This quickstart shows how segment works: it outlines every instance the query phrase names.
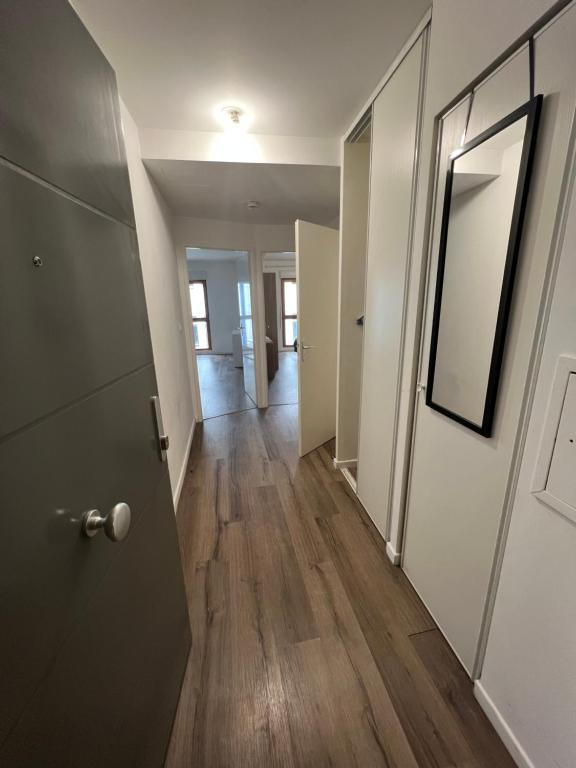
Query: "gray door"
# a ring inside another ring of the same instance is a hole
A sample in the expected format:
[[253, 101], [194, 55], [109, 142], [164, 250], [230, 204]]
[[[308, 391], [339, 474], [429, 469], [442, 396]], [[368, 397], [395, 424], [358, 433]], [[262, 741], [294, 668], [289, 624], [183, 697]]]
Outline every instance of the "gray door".
[[[191, 640], [167, 466], [160, 456], [150, 399], [157, 391], [113, 72], [66, 0], [10, 0], [0, 9], [0, 229], [2, 236], [0, 274], [0, 764], [6, 768], [115, 768], [159, 768], [163, 761]], [[84, 512], [97, 508], [103, 517], [120, 501], [131, 508], [131, 526], [127, 538], [113, 543], [102, 529], [91, 539], [81, 533]]]

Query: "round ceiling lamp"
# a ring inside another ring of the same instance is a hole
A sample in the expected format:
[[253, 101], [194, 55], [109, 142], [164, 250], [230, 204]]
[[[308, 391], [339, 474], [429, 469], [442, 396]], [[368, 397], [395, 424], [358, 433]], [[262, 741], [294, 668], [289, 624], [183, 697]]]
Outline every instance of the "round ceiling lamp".
[[227, 105], [219, 109], [219, 120], [225, 130], [238, 131], [245, 130], [249, 122], [248, 116], [245, 110], [238, 106], [231, 105]]

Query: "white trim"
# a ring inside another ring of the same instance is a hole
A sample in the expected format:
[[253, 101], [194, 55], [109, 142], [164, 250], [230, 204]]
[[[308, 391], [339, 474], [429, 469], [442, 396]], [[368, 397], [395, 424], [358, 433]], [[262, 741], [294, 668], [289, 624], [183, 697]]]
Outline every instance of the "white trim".
[[357, 466], [357, 459], [344, 460], [340, 460], [333, 457], [333, 465], [335, 469], [342, 469], [346, 467], [353, 467]]
[[360, 110], [344, 134], [343, 140], [345, 141], [349, 135], [354, 129], [359, 121], [371, 106], [374, 101], [398, 68], [422, 33], [430, 23], [432, 18], [432, 9], [430, 8], [425, 14], [415, 28], [390, 66]]
[[[343, 251], [342, 224], [344, 201], [344, 150], [345, 138], [342, 138], [340, 144], [340, 165], [339, 188], [339, 204], [340, 208], [339, 212], [340, 218], [338, 252], [338, 275], [337, 298], [337, 319], [336, 358], [336, 418], [335, 453], [339, 453], [338, 447], [339, 443], [340, 421], [341, 387], [340, 379], [341, 361], [341, 331], [342, 309], [342, 285]], [[361, 389], [358, 397], [361, 398]]]
[[268, 385], [266, 355], [265, 328], [265, 317], [264, 294], [262, 260], [262, 252], [254, 247], [249, 252], [249, 269], [251, 290], [253, 334], [254, 340], [255, 374], [256, 394], [256, 405], [259, 409], [268, 407]]
[[531, 761], [510, 727], [484, 688], [479, 679], [474, 682], [474, 694], [481, 707], [514, 760], [520, 768], [536, 768], [535, 764]]
[[175, 513], [177, 510], [186, 474], [192, 443], [196, 422], [197, 421], [193, 420], [187, 442], [182, 465], [176, 487], [173, 494], [173, 502]]
[[180, 286], [183, 328], [186, 346], [186, 355], [190, 384], [190, 389], [193, 411], [193, 416], [196, 422], [201, 422], [203, 418], [196, 353], [192, 331], [193, 323], [189, 290], [189, 279], [186, 251], [184, 247], [177, 255], [177, 274]]
[[386, 553], [389, 559], [393, 565], [398, 566], [400, 565], [401, 557], [401, 553], [395, 550], [390, 541], [386, 541]]
[[357, 487], [357, 482], [346, 466], [340, 470], [342, 474], [356, 495]]
[[[421, 170], [421, 150], [429, 52], [429, 31], [427, 26], [421, 32], [422, 42], [418, 94], [412, 180], [407, 242], [406, 247], [406, 261], [404, 273], [404, 289], [399, 347], [392, 448], [390, 464], [390, 477], [384, 534], [387, 541], [391, 539], [392, 520], [394, 512], [394, 503], [395, 481], [397, 473], [397, 451], [400, 434], [400, 417], [402, 402], [402, 385], [404, 377], [407, 326], [412, 284], [411, 279], [415, 248], [415, 233], [418, 193]], [[400, 536], [403, 526], [405, 507], [400, 500], [400, 504], [395, 544], [401, 547]], [[409, 418], [401, 441], [406, 446], [410, 444]], [[406, 456], [400, 474], [401, 489], [405, 488], [406, 460]], [[419, 37], [414, 40], [413, 47], [417, 44]], [[414, 361], [412, 361], [412, 376], [414, 372]]]

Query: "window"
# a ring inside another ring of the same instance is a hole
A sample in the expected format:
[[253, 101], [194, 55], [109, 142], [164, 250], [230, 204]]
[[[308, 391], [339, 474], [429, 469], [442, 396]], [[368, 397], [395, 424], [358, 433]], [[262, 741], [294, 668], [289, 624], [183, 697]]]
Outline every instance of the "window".
[[191, 280], [189, 283], [189, 289], [193, 323], [194, 344], [196, 350], [211, 350], [211, 345], [210, 324], [209, 319], [207, 289], [206, 280]]
[[297, 299], [296, 278], [281, 278], [281, 285], [282, 313], [282, 327], [283, 347], [289, 347], [293, 346], [298, 334], [297, 307]]

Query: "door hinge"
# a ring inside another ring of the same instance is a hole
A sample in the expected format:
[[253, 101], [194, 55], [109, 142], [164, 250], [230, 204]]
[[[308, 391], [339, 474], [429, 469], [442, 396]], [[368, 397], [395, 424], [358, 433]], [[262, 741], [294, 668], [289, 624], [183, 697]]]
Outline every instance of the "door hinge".
[[159, 457], [161, 461], [166, 461], [167, 457], [166, 453], [169, 447], [169, 436], [164, 433], [163, 423], [159, 397], [155, 395], [150, 398], [151, 403], [156, 434]]

